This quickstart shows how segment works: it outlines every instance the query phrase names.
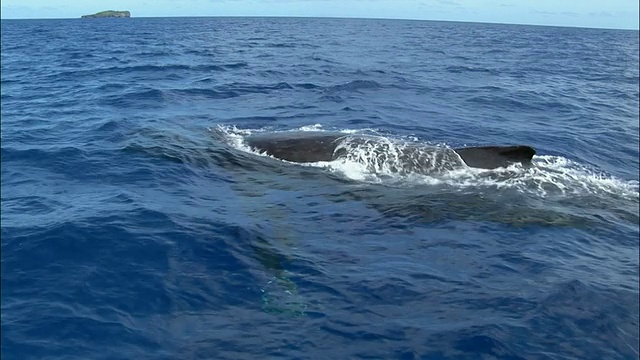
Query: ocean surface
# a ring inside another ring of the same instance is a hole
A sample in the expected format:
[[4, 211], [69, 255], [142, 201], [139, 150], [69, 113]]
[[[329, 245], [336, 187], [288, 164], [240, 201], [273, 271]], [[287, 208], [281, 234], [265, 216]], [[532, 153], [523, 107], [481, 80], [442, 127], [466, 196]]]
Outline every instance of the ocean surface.
[[[638, 31], [392, 20], [268, 18], [135, 18], [123, 19], [1, 20], [1, 359], [637, 359], [639, 348], [639, 56]], [[246, 135], [304, 131], [375, 135], [385, 143], [384, 153], [354, 147], [349, 156], [332, 161], [298, 164], [276, 159], [247, 146]], [[459, 166], [439, 173], [409, 166], [394, 154], [411, 145], [441, 147], [526, 144], [538, 150], [530, 167], [517, 164], [491, 171]]]

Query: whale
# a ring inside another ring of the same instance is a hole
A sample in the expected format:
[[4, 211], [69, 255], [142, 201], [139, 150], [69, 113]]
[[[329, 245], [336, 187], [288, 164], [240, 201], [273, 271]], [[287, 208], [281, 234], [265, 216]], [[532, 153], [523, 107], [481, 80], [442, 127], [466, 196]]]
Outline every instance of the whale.
[[309, 163], [338, 160], [349, 156], [349, 152], [358, 146], [367, 148], [376, 156], [389, 158], [388, 153], [391, 149], [395, 149], [394, 157], [403, 161], [422, 162], [435, 157], [425, 155], [439, 152], [439, 158], [450, 163], [459, 159], [468, 167], [484, 169], [495, 169], [505, 167], [517, 163], [529, 166], [536, 151], [533, 147], [526, 145], [496, 145], [453, 148], [431, 147], [418, 144], [402, 144], [399, 155], [396, 147], [389, 147], [389, 139], [379, 136], [318, 131], [286, 131], [282, 132], [260, 133], [246, 136], [243, 141], [253, 150], [270, 156], [277, 159], [295, 163]]

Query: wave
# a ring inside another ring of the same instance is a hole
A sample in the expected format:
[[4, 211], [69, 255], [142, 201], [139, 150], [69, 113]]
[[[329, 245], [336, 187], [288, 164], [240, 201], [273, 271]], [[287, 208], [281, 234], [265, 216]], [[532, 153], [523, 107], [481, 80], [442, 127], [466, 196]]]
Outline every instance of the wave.
[[[285, 82], [269, 84], [234, 83], [224, 84], [210, 88], [197, 87], [180, 89], [166, 89], [146, 88], [102, 97], [101, 104], [118, 107], [145, 108], [151, 104], [155, 105], [178, 100], [195, 100], [202, 99], [207, 100], [226, 99], [238, 97], [244, 95], [258, 93], [269, 93], [273, 91], [288, 90], [294, 89], [293, 86]], [[104, 89], [117, 90], [123, 87], [119, 84], [105, 84], [100, 87]]]
[[165, 74], [169, 73], [173, 75], [176, 72], [199, 72], [206, 73], [228, 71], [248, 67], [248, 63], [244, 62], [237, 62], [235, 63], [200, 65], [169, 64], [159, 65], [143, 65], [121, 66], [115, 66], [79, 71], [62, 71], [46, 75], [44, 80], [59, 81], [76, 81], [80, 78], [87, 77], [124, 75], [131, 76], [138, 74], [154, 73], [155, 74]]
[[451, 73], [457, 73], [455, 74], [470, 72], [476, 72], [487, 73], [493, 75], [499, 75], [499, 72], [497, 70], [484, 68], [480, 67], [462, 66], [449, 66], [445, 69]]
[[240, 68], [248, 66], [247, 62], [242, 62], [238, 63], [234, 63], [215, 65], [186, 65], [178, 64], [156, 65], [141, 65], [125, 67], [114, 67], [105, 69], [105, 71], [141, 72], [171, 71], [181, 70], [198, 71], [203, 71], [207, 72], [212, 71], [221, 71]]
[[[324, 94], [321, 99], [341, 102], [342, 98], [335, 92], [348, 92], [380, 88], [380, 84], [374, 81], [362, 80], [355, 80], [345, 83], [326, 87], [311, 83], [291, 83], [286, 82], [268, 83], [262, 83], [234, 82], [215, 85], [211, 87], [195, 87], [179, 89], [169, 89], [145, 88], [123, 92], [126, 87], [120, 83], [109, 83], [101, 85], [96, 89], [103, 91], [110, 91], [115, 93], [101, 98], [101, 104], [120, 107], [145, 108], [151, 103], [155, 104], [180, 100], [206, 99], [204, 100], [227, 99], [250, 94], [266, 94], [276, 91], [284, 91], [300, 89], [309, 90], [317, 90]], [[211, 78], [196, 81], [202, 85], [214, 82]]]
[[348, 82], [327, 87], [325, 90], [330, 92], [347, 91], [357, 91], [371, 89], [377, 89], [382, 87], [382, 85], [375, 81], [369, 80], [354, 80]]
[[137, 91], [132, 91], [116, 95], [106, 96], [102, 97], [100, 102], [104, 105], [111, 106], [118, 108], [145, 108], [151, 105], [156, 105], [163, 102], [165, 98], [165, 92], [161, 90], [149, 88], [145, 88]]
[[77, 147], [71, 146], [56, 146], [53, 145], [49, 146], [41, 146], [37, 148], [19, 148], [4, 146], [1, 149], [1, 157], [5, 162], [46, 159], [51, 162], [52, 161], [63, 163], [64, 159], [73, 158], [84, 158], [85, 154], [83, 150]]

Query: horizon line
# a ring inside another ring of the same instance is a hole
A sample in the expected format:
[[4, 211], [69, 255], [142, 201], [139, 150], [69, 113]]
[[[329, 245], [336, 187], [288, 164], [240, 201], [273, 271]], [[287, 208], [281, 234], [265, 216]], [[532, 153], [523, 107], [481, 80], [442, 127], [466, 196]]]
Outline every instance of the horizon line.
[[[625, 28], [603, 27], [580, 25], [564, 25], [546, 24], [524, 23], [509, 23], [503, 22], [481, 21], [453, 20], [426, 19], [414, 18], [397, 18], [375, 17], [345, 16], [320, 16], [298, 15], [177, 15], [175, 16], [169, 15], [163, 16], [132, 16], [122, 19], [149, 18], [155, 18], [159, 19], [164, 18], [298, 18], [321, 19], [343, 19], [366, 20], [388, 20], [411, 21], [449, 22], [456, 23], [486, 24], [497, 25], [510, 25], [531, 26], [554, 27], [584, 29], [612, 30], [635, 31], [640, 31], [640, 28]], [[81, 16], [75, 17], [34, 18], [0, 18], [0, 20], [74, 20], [78, 19], [82, 20]], [[113, 10], [116, 11], [129, 11], [127, 10]]]

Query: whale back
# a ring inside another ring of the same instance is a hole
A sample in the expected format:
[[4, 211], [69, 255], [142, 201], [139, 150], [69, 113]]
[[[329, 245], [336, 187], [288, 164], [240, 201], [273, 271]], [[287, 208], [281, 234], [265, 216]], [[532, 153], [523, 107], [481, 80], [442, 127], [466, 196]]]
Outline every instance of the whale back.
[[[356, 142], [356, 146], [361, 141], [365, 142], [371, 138], [338, 133], [318, 132], [280, 132], [278, 133], [267, 133], [252, 135], [245, 138], [245, 143], [253, 149], [279, 159], [299, 163], [306, 163], [335, 160], [346, 153], [349, 149], [344, 147], [345, 139]], [[476, 168], [493, 169], [501, 167], [506, 167], [514, 163], [530, 164], [535, 151], [532, 147], [523, 145], [515, 146], [489, 146], [469, 147], [453, 149], [460, 157], [467, 166]], [[407, 158], [412, 159], [410, 155], [414, 152], [422, 153], [419, 148], [408, 147], [406, 156], [400, 158]], [[381, 147], [377, 152], [384, 152], [385, 147]], [[384, 154], [377, 155], [384, 159]]]
[[300, 163], [305, 163], [323, 161], [331, 161], [335, 159], [334, 153], [341, 138], [344, 138], [344, 134], [309, 132], [297, 132], [293, 133], [272, 133], [253, 135], [245, 138], [245, 142], [251, 147], [259, 151], [279, 159]]

